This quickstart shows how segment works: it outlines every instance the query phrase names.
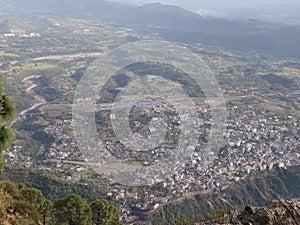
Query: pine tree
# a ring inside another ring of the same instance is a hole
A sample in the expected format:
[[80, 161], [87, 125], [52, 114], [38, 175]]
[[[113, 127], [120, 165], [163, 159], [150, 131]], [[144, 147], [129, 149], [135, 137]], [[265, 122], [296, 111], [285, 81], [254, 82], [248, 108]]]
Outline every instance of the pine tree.
[[96, 225], [121, 225], [121, 223], [119, 221], [119, 213], [116, 207], [110, 204], [107, 200], [102, 199], [98, 199], [92, 203], [91, 206], [92, 212], [92, 216], [93, 220]]
[[54, 207], [56, 216], [56, 220], [55, 224], [60, 225], [70, 224], [71, 225], [92, 225], [91, 213], [91, 209], [87, 202], [81, 196], [74, 194], [72, 194], [66, 198], [57, 200], [54, 204]]
[[9, 147], [11, 143], [14, 139], [14, 133], [9, 127], [9, 125], [15, 117], [15, 108], [13, 100], [8, 96], [5, 94], [2, 82], [0, 80], [0, 172], [2, 171], [5, 165], [4, 161], [3, 160], [3, 151]]

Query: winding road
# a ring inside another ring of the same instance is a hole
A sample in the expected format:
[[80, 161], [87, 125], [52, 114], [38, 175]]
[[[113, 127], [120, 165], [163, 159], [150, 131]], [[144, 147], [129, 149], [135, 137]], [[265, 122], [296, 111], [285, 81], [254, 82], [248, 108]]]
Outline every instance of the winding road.
[[40, 96], [36, 94], [35, 95], [34, 88], [38, 86], [36, 85], [38, 84], [34, 83], [34, 79], [36, 79], [40, 77], [40, 75], [33, 75], [23, 79], [21, 82], [25, 84], [23, 85], [28, 88], [25, 90], [27, 94], [33, 96], [33, 97], [35, 101], [30, 107], [25, 109], [20, 112], [18, 116], [11, 124], [11, 127], [25, 115], [29, 112], [47, 103], [45, 99]]

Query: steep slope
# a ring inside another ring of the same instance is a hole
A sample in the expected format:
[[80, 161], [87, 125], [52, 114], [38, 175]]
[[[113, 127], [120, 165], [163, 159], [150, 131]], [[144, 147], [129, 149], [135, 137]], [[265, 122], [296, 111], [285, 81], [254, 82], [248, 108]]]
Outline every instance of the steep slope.
[[153, 224], [161, 224], [163, 223], [168, 224], [175, 220], [178, 215], [181, 215], [194, 221], [198, 221], [200, 216], [208, 213], [214, 210], [217, 210], [219, 206], [232, 209], [245, 206], [246, 204], [258, 206], [263, 206], [267, 202], [274, 199], [284, 198], [289, 199], [300, 197], [300, 191], [299, 187], [300, 183], [300, 177], [299, 172], [300, 166], [297, 166], [284, 170], [278, 168], [265, 174], [255, 174], [246, 180], [237, 182], [237, 183], [222, 191], [206, 195], [197, 195], [190, 199], [186, 199], [181, 202], [178, 202], [164, 206], [160, 211], [147, 215], [145, 218]]
[[244, 211], [237, 217], [238, 223], [233, 224], [250, 224], [266, 225], [264, 224], [272, 225], [276, 225], [280, 224], [289, 225], [300, 224], [300, 207], [293, 202], [284, 200], [279, 200], [275, 201], [268, 202], [266, 206], [260, 208], [248, 206], [246, 206]]

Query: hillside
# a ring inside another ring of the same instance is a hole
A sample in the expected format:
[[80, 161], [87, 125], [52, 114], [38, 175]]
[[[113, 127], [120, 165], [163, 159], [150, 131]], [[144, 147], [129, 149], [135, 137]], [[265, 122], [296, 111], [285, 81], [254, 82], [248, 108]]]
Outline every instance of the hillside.
[[268, 202], [266, 206], [261, 208], [246, 206], [245, 209], [237, 218], [239, 222], [236, 224], [245, 224], [249, 223], [260, 224], [268, 224], [273, 225], [280, 224], [289, 225], [300, 224], [300, 206], [295, 204], [294, 202], [287, 201], [283, 200], [274, 201]]
[[[190, 221], [198, 222], [200, 217], [208, 219], [208, 215], [218, 212], [220, 207], [233, 212], [238, 209], [239, 213], [245, 205], [261, 207], [272, 200], [281, 198], [290, 199], [296, 198], [300, 196], [300, 192], [298, 185], [300, 182], [300, 177], [298, 172], [300, 167], [291, 167], [286, 170], [277, 168], [270, 172], [260, 173], [254, 174], [244, 181], [240, 181], [220, 192], [216, 191], [210, 194], [204, 195], [198, 194], [192, 195], [188, 198], [180, 198], [158, 210], [151, 213], [140, 212], [136, 211], [135, 215], [139, 216], [139, 221], [143, 220], [153, 224], [172, 224], [180, 214], [184, 218], [189, 218]], [[89, 203], [98, 198], [107, 198], [104, 194], [106, 190], [100, 189], [94, 184], [85, 185], [78, 183], [63, 182], [54, 177], [49, 174], [40, 172], [35, 170], [25, 169], [7, 168], [1, 176], [1, 180], [11, 180], [41, 190], [44, 196], [49, 199], [54, 201], [74, 193], [83, 196]], [[109, 200], [113, 203], [112, 199]]]
[[144, 34], [155, 34], [167, 40], [189, 43], [199, 43], [231, 49], [248, 50], [253, 50], [272, 54], [281, 57], [293, 57], [300, 58], [300, 39], [299, 41], [300, 30], [300, 26], [268, 23], [256, 20], [234, 20], [218, 19], [210, 17], [202, 17], [179, 7], [162, 5], [157, 3], [141, 6], [130, 6], [104, 1], [88, 0], [90, 1], [76, 0], [77, 1], [65, 0], [61, 1], [57, 0], [48, 1], [44, 2], [36, 0], [14, 0], [10, 1], [6, 0], [1, 0], [0, 3], [12, 6], [14, 11], [28, 12], [32, 15], [44, 15], [46, 14], [67, 17], [95, 20], [112, 23], [121, 26], [131, 27]]
[[240, 181], [226, 189], [221, 191], [206, 195], [196, 195], [191, 198], [185, 199], [180, 202], [176, 202], [165, 206], [159, 211], [144, 217], [153, 224], [159, 224], [163, 223], [168, 224], [175, 220], [178, 215], [180, 215], [193, 221], [198, 221], [200, 216], [219, 209], [220, 206], [233, 210], [237, 208], [240, 210], [245, 205], [264, 206], [266, 202], [284, 197], [288, 199], [298, 198], [300, 195], [300, 191], [299, 187], [300, 179], [299, 171], [300, 167], [298, 166], [286, 170], [276, 169], [269, 173], [261, 174], [255, 174], [244, 181]]
[[0, 181], [0, 223], [4, 225], [23, 225], [27, 224], [38, 225], [54, 224], [61, 225], [65, 224], [82, 225], [89, 225], [101, 223], [105, 225], [109, 221], [115, 225], [122, 225], [119, 221], [119, 214], [117, 208], [109, 203], [108, 201], [102, 199], [98, 199], [90, 205], [79, 195], [71, 194], [55, 201], [50, 201], [44, 197], [40, 190], [26, 187], [25, 185], [16, 183], [9, 181]]

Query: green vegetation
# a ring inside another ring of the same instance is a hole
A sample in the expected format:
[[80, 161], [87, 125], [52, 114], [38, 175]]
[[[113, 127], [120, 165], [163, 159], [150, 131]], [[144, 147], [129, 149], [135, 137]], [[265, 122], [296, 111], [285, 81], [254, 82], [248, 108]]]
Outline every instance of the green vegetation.
[[117, 208], [115, 206], [108, 204], [110, 203], [106, 200], [102, 200], [98, 199], [91, 204], [92, 216], [93, 220], [96, 225], [121, 225], [121, 223], [119, 221], [119, 216]]
[[104, 225], [108, 224], [117, 225], [122, 225], [119, 222], [119, 214], [115, 206], [111, 205], [108, 201], [98, 199], [90, 205], [79, 195], [73, 194], [65, 198], [57, 200], [53, 202], [47, 200], [39, 190], [33, 188], [29, 188], [24, 185], [17, 184], [10, 181], [2, 181], [0, 184], [0, 224], [19, 225], [27, 224], [36, 225], [42, 224], [44, 225], [49, 224], [62, 225], [66, 224], [79, 225]]
[[4, 93], [4, 89], [2, 83], [0, 83], [0, 170], [1, 172], [4, 167], [3, 156], [3, 151], [9, 147], [11, 143], [14, 139], [14, 134], [12, 130], [8, 127], [15, 116], [15, 112], [13, 100], [8, 96]]
[[76, 194], [80, 195], [89, 202], [91, 202], [99, 198], [101, 199], [106, 197], [106, 193], [108, 192], [108, 185], [105, 181], [101, 180], [95, 175], [91, 172], [89, 180], [74, 182], [66, 181], [64, 175], [58, 172], [42, 171], [32, 168], [27, 168], [16, 166], [12, 166], [14, 167], [7, 166], [0, 175], [0, 180], [12, 180], [13, 182], [25, 184], [25, 185], [41, 190], [43, 194], [47, 199], [54, 200], [65, 197], [72, 194]]
[[[238, 182], [232, 186], [220, 192], [204, 195], [197, 195], [191, 199], [186, 199], [182, 202], [166, 205], [159, 211], [145, 217], [145, 215], [139, 215], [152, 224], [190, 224], [195, 221], [206, 220], [206, 221], [213, 220], [215, 221], [222, 218], [220, 212], [234, 211], [236, 207], [240, 208], [246, 204], [261, 206], [265, 204], [269, 200], [281, 198], [283, 195], [286, 198], [292, 198], [300, 195], [298, 186], [300, 179], [298, 172], [300, 167], [295, 167], [285, 170], [277, 168], [270, 173], [262, 174], [254, 174], [248, 179], [242, 182]], [[42, 191], [46, 196], [54, 201], [61, 198], [65, 199], [65, 196], [71, 195], [75, 193], [82, 196], [90, 203], [96, 202], [92, 207], [92, 217], [94, 221], [98, 220], [97, 208], [102, 206], [106, 201], [96, 199], [103, 199], [107, 191], [104, 187], [94, 186], [91, 183], [87, 185], [76, 183], [68, 182], [55, 178], [54, 173], [51, 177], [50, 173], [43, 173], [29, 169], [6, 168], [1, 176], [2, 179], [13, 179], [16, 181], [34, 186]], [[69, 218], [69, 214], [66, 212], [65, 217]], [[105, 214], [99, 214], [102, 216], [110, 216]], [[111, 206], [112, 211], [117, 210]]]
[[57, 200], [54, 204], [55, 211], [56, 217], [55, 224], [68, 224], [68, 223], [76, 225], [88, 225], [92, 224], [91, 213], [91, 209], [88, 204], [81, 196], [77, 195], [71, 195], [66, 198]]
[[202, 219], [209, 221], [221, 220], [223, 218], [221, 212], [233, 211], [237, 208], [241, 208], [246, 204], [259, 206], [263, 206], [267, 202], [274, 199], [279, 199], [283, 196], [287, 199], [291, 199], [300, 196], [299, 182], [300, 184], [299, 166], [289, 168], [286, 170], [278, 168], [264, 174], [254, 174], [244, 181], [240, 181], [220, 192], [215, 192], [211, 194], [203, 195], [196, 195], [191, 199], [187, 199], [177, 203], [166, 205], [159, 211], [148, 215], [146, 219], [152, 224], [170, 224], [177, 219], [176, 215], [181, 215], [182, 218], [188, 218], [193, 222], [198, 222]]
[[27, 221], [31, 224], [37, 224], [43, 218], [42, 213], [48, 214], [51, 207], [49, 201], [45, 199], [39, 190], [27, 187], [23, 185], [19, 185], [9, 181], [2, 181], [0, 184], [0, 190], [1, 214], [1, 224], [11, 224], [15, 225], [20, 224], [25, 224]]

